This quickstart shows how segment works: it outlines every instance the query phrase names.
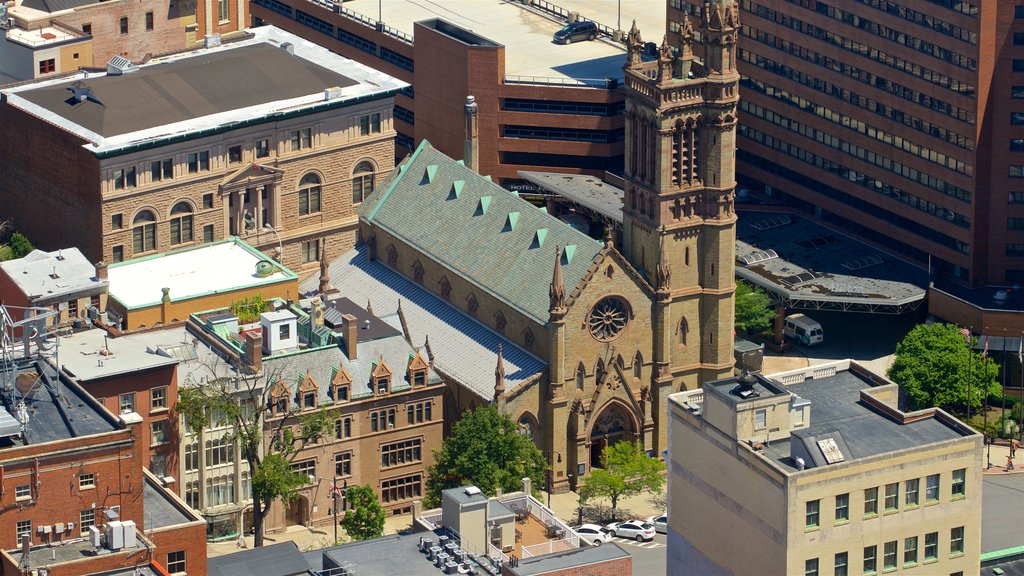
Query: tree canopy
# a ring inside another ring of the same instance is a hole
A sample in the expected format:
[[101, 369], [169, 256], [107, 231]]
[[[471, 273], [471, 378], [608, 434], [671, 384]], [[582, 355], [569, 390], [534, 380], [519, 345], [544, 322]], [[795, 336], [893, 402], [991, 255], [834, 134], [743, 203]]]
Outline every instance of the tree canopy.
[[366, 540], [382, 536], [385, 522], [385, 512], [374, 491], [369, 485], [356, 485], [348, 488], [345, 496], [347, 510], [341, 524], [348, 535], [354, 540]]
[[735, 317], [734, 324], [736, 329], [749, 333], [755, 333], [763, 331], [769, 328], [776, 312], [771, 308], [772, 300], [762, 288], [737, 278], [735, 296]]
[[955, 325], [937, 323], [929, 325], [919, 325], [912, 329], [897, 346], [894, 362], [887, 372], [889, 378], [900, 386], [910, 409], [914, 410], [935, 406], [960, 414], [965, 413], [969, 405], [972, 411], [982, 406], [986, 395], [1000, 394], [997, 378], [999, 367], [994, 361], [985, 362], [982, 354], [972, 351], [975, 340]]
[[614, 513], [620, 498], [638, 494], [644, 491], [659, 492], [665, 484], [665, 477], [662, 473], [666, 468], [665, 463], [658, 459], [649, 457], [639, 446], [631, 442], [621, 441], [603, 449], [601, 455], [602, 468], [594, 468], [580, 491], [580, 500], [585, 502], [593, 498], [609, 498]]
[[521, 434], [517, 425], [510, 416], [500, 413], [495, 406], [485, 406], [464, 413], [440, 449], [434, 451], [435, 463], [430, 467], [424, 504], [428, 508], [440, 506], [442, 490], [467, 485], [475, 485], [488, 495], [494, 495], [499, 488], [506, 492], [520, 489], [523, 477], [530, 477], [534, 486], [541, 486], [546, 468], [542, 454], [528, 436]]
[[11, 237], [9, 243], [12, 254], [12, 258], [17, 259], [25, 256], [34, 250], [33, 246], [26, 236], [16, 231]]

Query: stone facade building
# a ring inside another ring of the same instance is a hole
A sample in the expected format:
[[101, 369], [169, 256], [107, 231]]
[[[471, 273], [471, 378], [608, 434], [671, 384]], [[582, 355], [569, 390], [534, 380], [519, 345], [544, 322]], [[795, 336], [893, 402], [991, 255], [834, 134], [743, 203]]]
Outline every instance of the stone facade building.
[[[696, 63], [687, 49], [675, 54], [665, 42], [656, 61], [641, 61], [642, 40], [635, 26], [628, 37], [625, 230], [623, 246], [594, 240], [423, 143], [387, 187], [359, 209], [364, 256], [342, 258], [332, 275], [332, 282], [351, 295], [364, 289], [376, 309], [393, 307], [392, 294], [417, 305], [417, 313], [408, 313], [414, 343], [430, 338], [427, 348], [438, 369], [450, 381], [455, 412], [480, 401], [493, 401], [531, 433], [550, 463], [550, 488], [562, 491], [599, 464], [601, 448], [620, 440], [636, 441], [652, 455], [667, 450], [667, 395], [732, 374], [734, 262], [733, 164], [738, 75], [735, 70], [736, 20], [722, 3], [716, 3], [701, 28], [709, 57], [706, 67]], [[463, 349], [442, 348], [439, 341], [462, 336], [434, 333], [422, 309], [454, 326], [451, 307], [491, 330], [486, 335], [471, 325]], [[495, 368], [493, 388], [457, 359], [470, 354], [477, 365], [491, 359]], [[406, 277], [400, 282], [381, 269], [381, 265]], [[473, 134], [473, 108], [467, 107], [469, 134]], [[517, 366], [505, 365], [513, 356]]]
[[[16, 227], [45, 249], [73, 244], [92, 260], [115, 262], [236, 235], [299, 272], [318, 266], [320, 240], [328, 240], [332, 249], [345, 250], [354, 243], [357, 219], [354, 208], [394, 164], [394, 134], [390, 120], [394, 94], [406, 84], [271, 27], [261, 27], [247, 40], [152, 62], [119, 74], [80, 74], [70, 79], [42, 81], [3, 91], [0, 116], [10, 137], [0, 142], [0, 194]], [[70, 225], [52, 226], [56, 220]]]

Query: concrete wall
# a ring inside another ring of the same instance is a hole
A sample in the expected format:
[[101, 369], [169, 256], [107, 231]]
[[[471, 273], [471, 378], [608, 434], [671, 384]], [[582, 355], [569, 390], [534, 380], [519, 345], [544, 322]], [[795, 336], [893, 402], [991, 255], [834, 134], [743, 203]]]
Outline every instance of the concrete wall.
[[[18, 80], [30, 79], [36, 76], [37, 70], [33, 50], [19, 43], [6, 39], [7, 32], [3, 31], [5, 38], [0, 41], [0, 65], [4, 74]], [[4, 80], [5, 83], [11, 80]]]

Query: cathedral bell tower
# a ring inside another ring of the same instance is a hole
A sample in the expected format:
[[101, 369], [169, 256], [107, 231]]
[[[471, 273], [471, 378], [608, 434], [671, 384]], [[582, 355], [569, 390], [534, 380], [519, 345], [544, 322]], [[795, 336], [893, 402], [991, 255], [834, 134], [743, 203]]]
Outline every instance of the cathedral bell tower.
[[735, 222], [734, 201], [735, 175], [734, 171], [739, 75], [736, 69], [736, 42], [739, 32], [739, 7], [735, 0], [712, 0], [705, 3], [699, 28], [707, 59], [702, 63], [693, 56], [694, 23], [684, 14], [675, 43], [666, 35], [654, 60], [642, 59], [643, 42], [635, 22], [627, 37], [628, 58], [624, 68], [626, 99], [626, 123], [625, 196], [623, 210], [624, 254], [657, 291], [654, 333], [656, 408], [663, 412], [667, 393], [698, 387], [703, 382], [731, 375], [733, 365]]

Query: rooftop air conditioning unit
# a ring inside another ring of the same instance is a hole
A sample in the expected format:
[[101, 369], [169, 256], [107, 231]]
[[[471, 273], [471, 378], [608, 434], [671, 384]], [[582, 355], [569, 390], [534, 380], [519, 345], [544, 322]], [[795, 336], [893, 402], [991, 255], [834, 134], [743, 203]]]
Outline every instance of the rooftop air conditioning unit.
[[88, 539], [91, 545], [97, 548], [102, 547], [102, 534], [99, 528], [95, 526], [90, 526], [88, 529]]

